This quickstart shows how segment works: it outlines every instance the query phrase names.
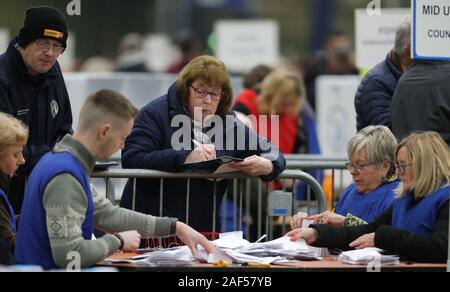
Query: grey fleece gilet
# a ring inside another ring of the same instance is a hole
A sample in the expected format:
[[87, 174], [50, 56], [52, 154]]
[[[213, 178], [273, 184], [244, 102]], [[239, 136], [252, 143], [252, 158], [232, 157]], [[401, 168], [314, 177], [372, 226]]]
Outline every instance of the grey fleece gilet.
[[[46, 219], [49, 238], [54, 260], [59, 267], [65, 268], [72, 259], [66, 259], [71, 251], [79, 252], [82, 268], [94, 265], [116, 252], [120, 246], [120, 241], [112, 233], [137, 230], [143, 238], [151, 237], [168, 236], [175, 232], [174, 224], [176, 223], [173, 219], [150, 216], [117, 207], [111, 204], [109, 200], [101, 196], [91, 187], [94, 204], [94, 220], [95, 228], [109, 234], [95, 240], [83, 240], [81, 227], [84, 221], [87, 208], [87, 199], [83, 189], [79, 182], [70, 174], [61, 174], [52, 179], [46, 187], [43, 198], [43, 205], [46, 212]], [[92, 171], [95, 163], [93, 155], [79, 142], [68, 134], [54, 147], [54, 152], [70, 152], [81, 164], [89, 177]]]

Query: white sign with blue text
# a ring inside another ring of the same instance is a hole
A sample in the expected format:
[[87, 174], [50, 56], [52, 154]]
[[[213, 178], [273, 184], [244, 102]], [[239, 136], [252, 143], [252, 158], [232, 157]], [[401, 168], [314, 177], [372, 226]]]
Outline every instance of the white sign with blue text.
[[412, 9], [413, 13], [412, 22], [412, 47], [411, 54], [413, 59], [446, 60], [450, 60], [450, 0], [412, 0]]

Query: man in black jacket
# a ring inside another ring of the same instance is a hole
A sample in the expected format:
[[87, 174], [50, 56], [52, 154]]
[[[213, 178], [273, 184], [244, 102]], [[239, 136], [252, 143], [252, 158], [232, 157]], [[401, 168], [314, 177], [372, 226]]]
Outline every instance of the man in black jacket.
[[391, 107], [392, 98], [400, 78], [405, 70], [412, 64], [411, 53], [411, 23], [410, 18], [406, 18], [397, 29], [396, 33], [395, 46], [388, 54], [385, 60], [378, 64], [364, 77], [359, 86], [355, 98], [355, 108], [357, 115], [357, 129], [358, 131], [370, 125], [383, 125], [392, 128]]
[[5, 112], [19, 119], [29, 127], [30, 134], [28, 142], [23, 151], [26, 164], [19, 168], [17, 177], [12, 180], [11, 187], [9, 191], [10, 200], [17, 214], [19, 213], [23, 198], [25, 179], [43, 155], [51, 150], [57, 141], [68, 133], [72, 133], [72, 117], [70, 103], [67, 91], [57, 59], [65, 51], [68, 34], [66, 22], [62, 14], [54, 8], [42, 6], [27, 9], [24, 26], [20, 31], [18, 36], [12, 39], [6, 52], [0, 56], [0, 111]]
[[439, 133], [447, 144], [450, 145], [450, 61], [415, 60], [413, 64], [404, 74], [400, 80], [392, 100], [391, 115], [392, 113], [392, 130], [395, 136], [400, 140], [413, 132], [422, 131], [435, 131]]

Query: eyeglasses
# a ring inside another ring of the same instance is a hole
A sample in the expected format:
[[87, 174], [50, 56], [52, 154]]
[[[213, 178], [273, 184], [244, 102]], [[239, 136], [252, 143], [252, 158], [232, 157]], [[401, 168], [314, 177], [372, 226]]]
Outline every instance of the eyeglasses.
[[52, 50], [55, 54], [60, 55], [64, 53], [65, 49], [63, 46], [53, 45], [49, 42], [51, 41], [39, 39], [41, 40], [37, 40], [35, 43], [38, 49], [46, 52], [52, 48]]
[[377, 164], [381, 163], [380, 162], [376, 162], [361, 164], [354, 164], [350, 161], [345, 163], [345, 167], [350, 171], [353, 169], [355, 169], [357, 171], [361, 171], [365, 170], [366, 167], [369, 166]]
[[194, 90], [197, 98], [204, 100], [209, 94], [211, 98], [211, 99], [215, 101], [220, 101], [222, 96], [222, 91], [220, 91], [210, 92], [203, 89], [197, 88], [192, 85], [191, 86]]
[[396, 163], [395, 166], [396, 170], [400, 173], [404, 173], [406, 172], [406, 168], [411, 166], [414, 164], [412, 163]]

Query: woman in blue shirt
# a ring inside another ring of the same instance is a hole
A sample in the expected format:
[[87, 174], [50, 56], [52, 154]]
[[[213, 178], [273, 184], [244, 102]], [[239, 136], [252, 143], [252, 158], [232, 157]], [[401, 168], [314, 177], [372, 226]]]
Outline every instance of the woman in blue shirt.
[[412, 134], [403, 140], [398, 146], [396, 152], [396, 167], [401, 183], [397, 191], [399, 197], [384, 213], [368, 224], [358, 226], [335, 228], [325, 225], [313, 224], [308, 228], [299, 228], [287, 234], [293, 239], [304, 238], [308, 244], [320, 247], [338, 248], [342, 250], [376, 247], [384, 250], [388, 253], [399, 255], [402, 260], [425, 262], [443, 262], [447, 261], [449, 216], [450, 180], [450, 152], [447, 145], [439, 134], [435, 132], [427, 132], [418, 134]]
[[346, 167], [350, 172], [354, 181], [341, 195], [334, 212], [325, 212], [317, 215], [309, 216], [304, 213], [300, 213], [293, 217], [291, 223], [292, 229], [301, 228], [303, 219], [313, 220], [314, 223], [330, 224], [336, 226], [347, 226], [364, 224], [373, 220], [392, 204], [396, 195], [394, 191], [398, 186], [398, 181], [395, 172], [395, 168], [393, 163], [396, 144], [396, 139], [388, 128], [384, 126], [368, 126], [360, 131], [348, 142], [347, 149], [350, 161], [346, 163]]

